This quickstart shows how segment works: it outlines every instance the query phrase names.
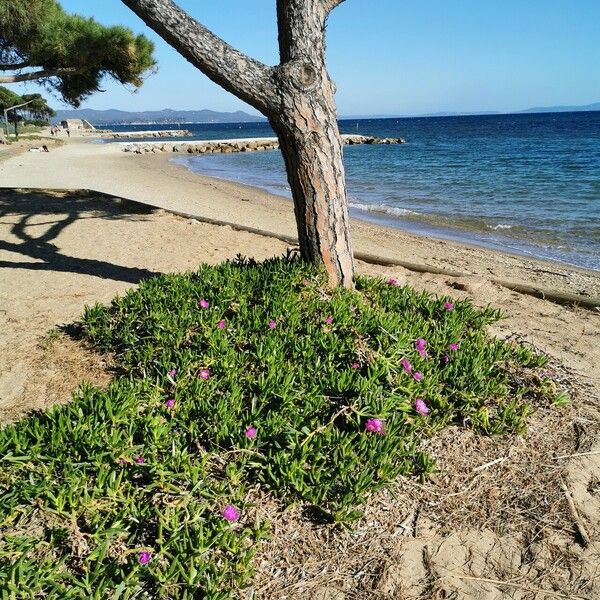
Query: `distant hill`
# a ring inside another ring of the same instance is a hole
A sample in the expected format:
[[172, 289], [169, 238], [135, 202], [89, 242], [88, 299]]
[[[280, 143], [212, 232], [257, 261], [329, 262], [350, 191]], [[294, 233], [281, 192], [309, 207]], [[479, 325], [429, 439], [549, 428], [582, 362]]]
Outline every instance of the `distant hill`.
[[[95, 125], [140, 124], [168, 124], [262, 122], [267, 120], [262, 116], [249, 114], [243, 111], [229, 112], [219, 112], [206, 109], [196, 111], [165, 109], [157, 111], [150, 111], [132, 112], [113, 109], [105, 110], [83, 109], [75, 110], [58, 110], [54, 122], [59, 122], [66, 119], [84, 119]], [[427, 117], [511, 114], [491, 111], [480, 112], [443, 112], [419, 115], [362, 115], [342, 116], [340, 120], [378, 118]], [[512, 114], [565, 112], [600, 111], [600, 102], [581, 106], [559, 106], [537, 107], [516, 111]]]
[[560, 106], [540, 107], [536, 107], [516, 112], [520, 113], [533, 113], [556, 112], [573, 112], [596, 111], [600, 111], [600, 102], [579, 106]]
[[252, 115], [242, 111], [230, 112], [219, 112], [206, 109], [193, 111], [167, 109], [156, 111], [131, 112], [114, 109], [105, 110], [83, 109], [75, 110], [58, 110], [56, 116], [53, 121], [59, 122], [66, 119], [84, 119], [93, 124], [174, 124], [197, 123], [223, 123], [256, 122], [266, 121], [265, 117]]
[[517, 111], [505, 112], [491, 111], [465, 112], [449, 112], [445, 111], [433, 113], [419, 114], [409, 114], [365, 115], [352, 115], [342, 116], [340, 120], [367, 119], [404, 118], [444, 117], [467, 116], [503, 115], [510, 114], [544, 113], [561, 112], [571, 112], [600, 111], [600, 102], [579, 106], [559, 106], [537, 107]]

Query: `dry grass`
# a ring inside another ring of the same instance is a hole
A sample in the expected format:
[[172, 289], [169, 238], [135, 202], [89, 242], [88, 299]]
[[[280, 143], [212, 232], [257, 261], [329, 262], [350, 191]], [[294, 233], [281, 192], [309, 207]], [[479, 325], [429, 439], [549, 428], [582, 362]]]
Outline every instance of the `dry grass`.
[[69, 402], [73, 394], [84, 380], [104, 388], [114, 376], [112, 360], [109, 355], [100, 355], [76, 335], [71, 335], [58, 329], [53, 329], [39, 338], [37, 346], [33, 348], [22, 365], [27, 374], [27, 379], [19, 398], [18, 404], [3, 406], [0, 410], [0, 424], [13, 422], [23, 417], [26, 411], [46, 409], [54, 405]]

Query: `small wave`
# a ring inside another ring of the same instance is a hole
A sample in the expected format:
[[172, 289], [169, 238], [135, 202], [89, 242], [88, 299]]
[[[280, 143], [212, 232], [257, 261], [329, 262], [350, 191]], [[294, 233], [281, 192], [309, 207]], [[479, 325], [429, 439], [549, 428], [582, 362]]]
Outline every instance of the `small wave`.
[[508, 230], [513, 228], [513, 225], [503, 224], [492, 225], [486, 224], [486, 228], [493, 230]]
[[419, 215], [420, 213], [407, 209], [403, 208], [380, 204], [365, 204], [352, 201], [348, 203], [350, 207], [366, 212], [381, 213], [396, 216], [409, 215]]

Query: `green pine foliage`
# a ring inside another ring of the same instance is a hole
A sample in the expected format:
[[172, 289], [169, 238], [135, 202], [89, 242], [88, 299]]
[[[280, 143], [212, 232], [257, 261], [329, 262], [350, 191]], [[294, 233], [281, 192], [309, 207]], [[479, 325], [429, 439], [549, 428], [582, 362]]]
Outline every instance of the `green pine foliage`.
[[29, 67], [49, 71], [61, 71], [60, 75], [43, 77], [40, 82], [58, 93], [65, 102], [77, 107], [85, 98], [99, 90], [103, 77], [108, 76], [122, 83], [140, 87], [146, 74], [156, 65], [153, 57], [154, 45], [146, 36], [134, 34], [130, 29], [120, 26], [107, 27], [90, 18], [67, 14], [56, 0], [0, 0], [0, 66], [4, 66], [4, 71], [10, 71], [10, 65], [25, 64]]
[[26, 101], [22, 97], [7, 88], [3, 86], [0, 86], [0, 111], [4, 111], [4, 110], [23, 103]]
[[[0, 430], [0, 590], [28, 590], [22, 597], [99, 598], [226, 598], [250, 579], [252, 548], [265, 532], [265, 525], [255, 519], [247, 490], [256, 483], [287, 502], [302, 502], [324, 521], [351, 523], [370, 494], [400, 475], [426, 478], [435, 468], [434, 460], [422, 449], [422, 441], [452, 423], [471, 427], [484, 434], [522, 431], [534, 403], [555, 401], [554, 389], [539, 374], [546, 361], [525, 348], [488, 337], [486, 326], [501, 317], [497, 310], [475, 308], [467, 301], [450, 301], [376, 279], [358, 277], [355, 291], [327, 288], [325, 274], [296, 260], [276, 259], [259, 264], [241, 259], [218, 266], [202, 266], [197, 272], [154, 277], [107, 306], [87, 307], [83, 321], [85, 333], [100, 349], [114, 352], [122, 374], [104, 391], [84, 385], [71, 404], [34, 416]], [[222, 514], [228, 504], [242, 512], [238, 522], [230, 523]]]

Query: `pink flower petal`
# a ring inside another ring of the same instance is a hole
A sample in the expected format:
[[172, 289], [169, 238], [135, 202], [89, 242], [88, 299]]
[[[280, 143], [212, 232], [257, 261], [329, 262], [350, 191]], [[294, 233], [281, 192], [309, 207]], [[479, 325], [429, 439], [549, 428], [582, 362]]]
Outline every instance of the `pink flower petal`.
[[385, 433], [383, 420], [375, 418], [371, 418], [366, 421], [365, 426], [365, 430], [371, 433], [375, 433], [379, 435], [384, 435]]
[[415, 402], [415, 410], [422, 415], [428, 415], [429, 413], [429, 409], [426, 404], [421, 398], [417, 398]]
[[239, 520], [240, 516], [240, 512], [232, 505], [228, 504], [223, 511], [223, 518], [230, 522], [235, 522]]
[[204, 380], [208, 380], [211, 376], [211, 370], [207, 368], [203, 368], [198, 371], [198, 377]]

